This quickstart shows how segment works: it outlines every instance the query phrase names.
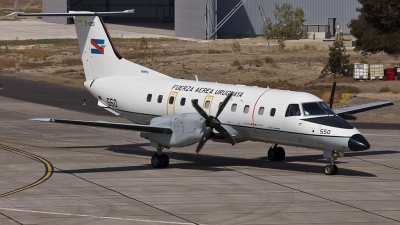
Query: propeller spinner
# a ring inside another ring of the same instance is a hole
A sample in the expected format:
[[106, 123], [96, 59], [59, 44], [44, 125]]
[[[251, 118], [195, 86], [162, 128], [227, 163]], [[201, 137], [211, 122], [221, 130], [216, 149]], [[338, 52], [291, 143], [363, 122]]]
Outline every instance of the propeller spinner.
[[227, 132], [225, 128], [221, 126], [221, 122], [218, 119], [218, 117], [221, 113], [233, 95], [235, 93], [231, 92], [224, 100], [219, 108], [217, 113], [215, 117], [210, 115], [210, 116], [198, 105], [197, 101], [192, 100], [192, 104], [193, 106], [200, 115], [204, 118], [205, 118], [206, 127], [204, 132], [196, 149], [195, 154], [198, 154], [206, 142], [210, 137], [214, 128], [216, 130], [224, 136], [226, 140], [234, 146], [236, 142], [231, 135]]

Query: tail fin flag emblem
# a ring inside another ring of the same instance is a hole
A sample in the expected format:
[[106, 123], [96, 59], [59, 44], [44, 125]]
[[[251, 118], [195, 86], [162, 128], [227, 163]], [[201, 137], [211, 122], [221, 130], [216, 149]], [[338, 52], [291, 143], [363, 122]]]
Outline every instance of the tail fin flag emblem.
[[92, 54], [104, 54], [104, 49], [105, 47], [104, 43], [105, 43], [104, 39], [91, 39], [91, 45], [95, 47], [96, 48], [92, 48], [91, 51]]

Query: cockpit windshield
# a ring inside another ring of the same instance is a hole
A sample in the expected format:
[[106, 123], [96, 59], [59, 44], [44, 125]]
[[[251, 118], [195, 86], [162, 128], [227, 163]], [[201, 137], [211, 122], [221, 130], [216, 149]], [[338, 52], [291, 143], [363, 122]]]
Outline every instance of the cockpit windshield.
[[335, 115], [334, 111], [331, 109], [329, 107], [325, 102], [311, 102], [309, 103], [303, 103], [302, 105], [303, 111], [305, 116], [326, 115]]

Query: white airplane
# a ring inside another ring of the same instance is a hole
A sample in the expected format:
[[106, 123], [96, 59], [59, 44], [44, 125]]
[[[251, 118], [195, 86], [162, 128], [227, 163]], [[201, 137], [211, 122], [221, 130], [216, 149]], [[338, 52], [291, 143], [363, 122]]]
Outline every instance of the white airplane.
[[285, 159], [285, 151], [280, 145], [296, 146], [320, 150], [331, 163], [324, 168], [327, 175], [337, 174], [339, 168], [334, 164], [337, 157], [344, 156], [344, 152], [368, 150], [371, 146], [361, 133], [343, 118], [355, 118], [351, 114], [391, 105], [391, 102], [378, 102], [356, 106], [338, 110], [331, 110], [333, 97], [331, 97], [331, 108], [319, 98], [308, 93], [247, 86], [205, 82], [194, 80], [175, 79], [124, 59], [116, 50], [104, 23], [100, 16], [118, 15], [133, 12], [133, 10], [119, 12], [80, 12], [58, 13], [13, 13], [9, 16], [53, 16], [74, 17], [75, 25], [86, 78], [84, 85], [98, 101], [98, 105], [118, 116], [123, 116], [134, 123], [130, 124], [43, 118], [33, 119], [39, 121], [124, 129], [139, 131], [142, 138], [148, 139], [158, 151], [152, 156], [151, 163], [154, 168], [164, 168], [169, 166], [169, 157], [162, 152], [164, 148], [189, 146], [198, 143], [196, 153], [200, 152], [206, 141], [210, 139], [214, 141], [225, 142], [235, 145], [240, 142], [249, 141], [263, 142], [273, 144], [268, 151], [268, 158], [272, 161]]

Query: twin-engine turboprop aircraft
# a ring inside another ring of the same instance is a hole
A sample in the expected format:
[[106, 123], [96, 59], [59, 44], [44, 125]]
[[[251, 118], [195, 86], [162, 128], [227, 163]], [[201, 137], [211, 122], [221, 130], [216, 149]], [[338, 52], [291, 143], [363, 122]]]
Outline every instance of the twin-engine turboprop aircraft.
[[325, 174], [329, 175], [338, 173], [338, 168], [334, 163], [337, 157], [346, 152], [368, 150], [370, 145], [360, 132], [341, 117], [352, 118], [352, 114], [390, 105], [392, 102], [379, 102], [356, 106], [334, 111], [319, 98], [308, 93], [247, 86], [205, 82], [194, 80], [175, 79], [124, 59], [115, 49], [101, 16], [119, 15], [134, 12], [130, 10], [122, 12], [100, 12], [38, 13], [32, 14], [14, 13], [10, 16], [53, 16], [74, 17], [75, 25], [86, 78], [84, 85], [98, 101], [98, 105], [118, 116], [125, 117], [135, 124], [130, 124], [41, 118], [32, 120], [123, 129], [140, 131], [140, 136], [149, 140], [157, 150], [150, 161], [154, 168], [169, 167], [169, 157], [162, 152], [164, 148], [189, 146], [198, 143], [196, 153], [200, 152], [206, 141], [210, 139], [214, 141], [225, 142], [235, 145], [240, 142], [254, 141], [274, 144], [268, 151], [268, 158], [272, 161], [285, 159], [285, 151], [280, 145], [305, 147], [324, 151], [324, 156], [330, 160], [330, 164], [325, 167]]

